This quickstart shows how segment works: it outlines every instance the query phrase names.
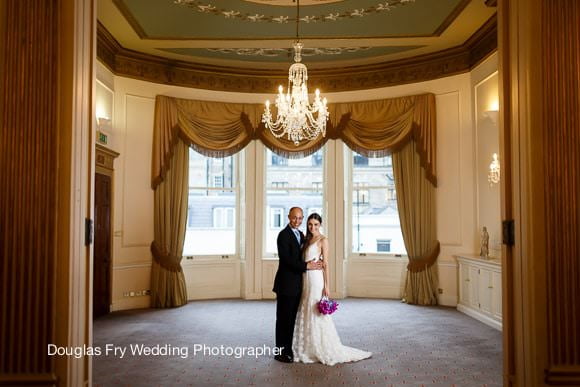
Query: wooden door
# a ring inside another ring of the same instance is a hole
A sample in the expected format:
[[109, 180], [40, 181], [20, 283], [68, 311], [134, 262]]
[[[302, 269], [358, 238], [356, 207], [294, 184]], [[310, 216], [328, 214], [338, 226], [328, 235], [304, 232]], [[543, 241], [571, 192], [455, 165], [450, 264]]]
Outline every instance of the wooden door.
[[107, 175], [95, 173], [95, 202], [94, 215], [95, 219], [94, 230], [94, 256], [93, 279], [93, 318], [101, 316], [110, 312], [111, 294], [111, 205], [111, 198], [112, 192], [111, 181], [111, 177]]

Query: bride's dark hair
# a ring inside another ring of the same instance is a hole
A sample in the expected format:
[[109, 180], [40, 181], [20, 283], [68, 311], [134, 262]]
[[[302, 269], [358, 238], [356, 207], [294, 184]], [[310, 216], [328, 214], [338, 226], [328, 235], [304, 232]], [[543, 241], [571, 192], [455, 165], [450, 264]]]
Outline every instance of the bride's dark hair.
[[310, 244], [310, 240], [311, 240], [313, 236], [308, 227], [308, 222], [312, 219], [318, 220], [320, 224], [322, 224], [322, 220], [321, 216], [317, 213], [312, 213], [307, 219], [307, 225], [306, 229], [307, 229], [306, 239], [304, 244], [305, 248]]

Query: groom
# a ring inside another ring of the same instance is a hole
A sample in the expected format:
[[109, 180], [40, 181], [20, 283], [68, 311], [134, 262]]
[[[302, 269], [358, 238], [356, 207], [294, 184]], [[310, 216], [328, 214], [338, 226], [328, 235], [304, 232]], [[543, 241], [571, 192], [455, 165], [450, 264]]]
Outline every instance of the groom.
[[305, 263], [302, 257], [302, 247], [305, 237], [298, 228], [303, 222], [303, 210], [298, 207], [292, 207], [288, 214], [289, 224], [278, 234], [277, 245], [279, 260], [279, 266], [275, 278], [273, 291], [277, 294], [276, 325], [276, 347], [282, 348], [282, 353], [275, 356], [275, 360], [287, 363], [293, 362], [292, 344], [294, 327], [302, 290], [302, 274], [307, 270], [322, 270], [322, 263], [318, 262]]

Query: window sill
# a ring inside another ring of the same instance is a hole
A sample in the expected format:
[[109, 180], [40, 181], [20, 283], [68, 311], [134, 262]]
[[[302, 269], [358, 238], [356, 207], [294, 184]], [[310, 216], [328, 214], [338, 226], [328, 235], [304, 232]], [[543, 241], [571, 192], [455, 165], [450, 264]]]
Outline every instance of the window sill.
[[352, 262], [359, 262], [363, 263], [370, 262], [383, 262], [402, 263], [400, 262], [407, 263], [408, 261], [408, 255], [395, 256], [394, 254], [388, 255], [383, 255], [369, 254], [365, 256], [354, 255], [348, 256], [348, 260]]
[[222, 258], [222, 256], [197, 256], [193, 258], [189, 258], [186, 256], [184, 256], [181, 262], [181, 266], [192, 266], [200, 264], [224, 264], [239, 263], [243, 260], [236, 256], [229, 256], [229, 258]]

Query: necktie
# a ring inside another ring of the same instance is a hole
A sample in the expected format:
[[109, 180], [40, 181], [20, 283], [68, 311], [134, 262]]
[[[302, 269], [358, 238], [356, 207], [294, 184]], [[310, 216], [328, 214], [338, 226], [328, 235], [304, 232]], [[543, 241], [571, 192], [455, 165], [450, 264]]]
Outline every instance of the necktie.
[[293, 231], [296, 237], [299, 244], [300, 244], [300, 235], [297, 229], [293, 229]]

